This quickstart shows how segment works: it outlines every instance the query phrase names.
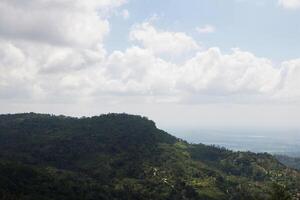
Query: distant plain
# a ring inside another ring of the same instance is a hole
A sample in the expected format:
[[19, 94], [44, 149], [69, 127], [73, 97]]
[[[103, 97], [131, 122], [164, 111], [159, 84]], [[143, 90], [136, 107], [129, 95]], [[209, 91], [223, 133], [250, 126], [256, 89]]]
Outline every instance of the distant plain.
[[261, 130], [255, 129], [246, 129], [248, 130], [229, 128], [223, 128], [217, 129], [207, 128], [201, 129], [186, 130], [182, 129], [170, 130], [168, 131], [180, 138], [192, 143], [201, 143], [210, 145], [214, 145], [227, 148], [231, 150], [240, 151], [265, 152], [275, 154], [285, 155], [293, 157], [300, 157], [300, 137], [298, 130], [277, 130], [265, 129]]

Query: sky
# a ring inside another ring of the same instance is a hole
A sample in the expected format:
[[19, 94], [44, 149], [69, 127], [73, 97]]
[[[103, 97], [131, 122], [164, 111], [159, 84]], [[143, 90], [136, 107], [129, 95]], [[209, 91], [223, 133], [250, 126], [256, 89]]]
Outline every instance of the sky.
[[76, 116], [89, 116], [112, 112], [123, 112], [142, 115], [154, 120], [160, 128], [209, 127], [250, 127], [300, 129], [300, 35], [300, 0], [114, 0], [0, 0], [0, 113], [38, 112]]

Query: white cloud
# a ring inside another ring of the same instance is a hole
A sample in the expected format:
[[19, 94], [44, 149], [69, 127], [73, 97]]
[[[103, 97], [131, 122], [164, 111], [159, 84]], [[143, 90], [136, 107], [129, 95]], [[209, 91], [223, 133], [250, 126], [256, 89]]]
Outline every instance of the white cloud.
[[297, 78], [300, 74], [300, 60], [284, 62], [279, 66], [275, 66], [269, 59], [257, 57], [251, 53], [234, 48], [230, 54], [223, 54], [219, 48], [211, 48], [207, 50], [198, 52], [193, 58], [187, 59], [185, 63], [181, 65], [168, 62], [154, 55], [152, 51], [136, 47], [132, 47], [123, 52], [115, 52], [109, 56], [106, 64], [104, 77], [106, 78], [106, 85], [101, 85], [103, 89], [114, 94], [133, 95], [148, 97], [155, 97], [154, 100], [162, 101], [166, 99], [173, 102], [190, 101], [197, 103], [202, 102], [204, 97], [209, 101], [214, 101], [220, 97], [223, 101], [256, 102], [261, 100], [268, 101], [274, 100], [279, 101], [284, 100], [299, 99], [300, 91], [299, 82]]
[[299, 101], [300, 97], [300, 78], [299, 80], [300, 74], [300, 59], [295, 59], [297, 60], [293, 60], [287, 61], [282, 63], [282, 67], [280, 70], [281, 76], [282, 78], [280, 86], [280, 89], [277, 94], [276, 93], [277, 98], [282, 99], [286, 101]]
[[0, 36], [11, 39], [31, 40], [54, 45], [73, 46], [77, 46], [87, 48], [98, 44], [102, 42], [104, 37], [109, 33], [109, 24], [107, 20], [107, 15], [110, 9], [123, 3], [123, 0], [103, 0], [99, 1], [93, 0], [82, 1], [78, 0], [28, 0], [24, 1], [18, 0], [4, 0], [0, 2]]
[[276, 90], [281, 79], [279, 70], [274, 68], [270, 60], [256, 57], [253, 54], [236, 49], [235, 48], [231, 54], [222, 54], [218, 48], [211, 48], [204, 52], [200, 52], [193, 58], [187, 61], [181, 69], [181, 78], [178, 82], [178, 87], [182, 88], [183, 91], [189, 91], [189, 96], [197, 95], [201, 94], [205, 95], [218, 96], [247, 95], [266, 95], [266, 97], [271, 97]]
[[[89, 0], [85, 1], [77, 0], [30, 0], [26, 1], [16, 0], [4, 0], [0, 2], [0, 91], [1, 99], [13, 98], [18, 101], [26, 101], [30, 102], [39, 100], [43, 101], [52, 102], [55, 98], [65, 101], [76, 99], [82, 94], [86, 94], [90, 92], [92, 83], [93, 85], [94, 74], [99, 74], [101, 70], [99, 67], [104, 60], [106, 53], [102, 43], [105, 36], [109, 31], [109, 26], [108, 17], [113, 8], [117, 7], [123, 4], [124, 0]], [[72, 96], [77, 98], [69, 98]]]
[[217, 30], [216, 29], [213, 25], [206, 25], [202, 27], [197, 27], [196, 30], [197, 32], [202, 34], [203, 33], [213, 33]]
[[300, 61], [296, 60], [284, 62], [279, 66], [275, 66], [270, 59], [257, 57], [249, 52], [242, 51], [238, 49], [233, 49], [231, 53], [227, 54], [222, 53], [219, 48], [211, 48], [207, 50], [198, 52], [193, 58], [189, 59], [183, 64], [178, 64], [167, 62], [156, 56], [148, 49], [144, 49], [137, 47], [132, 47], [123, 52], [114, 52], [107, 61], [105, 69], [106, 86], [101, 86], [108, 91], [117, 94], [142, 96], [145, 97], [154, 97], [153, 101], [171, 101], [175, 102], [186, 101], [191, 101], [197, 103], [202, 102], [204, 97], [208, 101], [214, 101], [219, 98], [223, 101], [233, 101], [253, 103], [260, 101], [287, 101], [291, 100], [295, 101], [299, 100], [300, 94], [300, 83], [297, 77], [300, 77]]
[[174, 32], [157, 30], [154, 26], [147, 22], [143, 22], [145, 23], [135, 25], [130, 33], [130, 39], [133, 41], [137, 41], [141, 43], [143, 47], [150, 50], [155, 54], [166, 54], [177, 55], [193, 51], [199, 49], [199, 46], [195, 40], [183, 32]]
[[72, 96], [78, 98], [82, 94], [86, 94], [90, 89], [94, 79], [93, 75], [101, 71], [100, 65], [104, 60], [105, 52], [101, 49], [94, 50], [86, 49], [79, 50], [70, 48], [54, 47], [50, 45], [38, 44], [33, 44], [25, 42], [10, 42], [2, 41], [0, 44], [0, 55], [3, 59], [0, 60], [0, 95], [2, 99], [11, 98], [17, 98], [17, 100], [28, 101], [42, 100], [51, 102], [51, 99], [56, 98], [66, 100]]
[[300, 7], [300, 0], [278, 0], [278, 4], [284, 8], [287, 9], [299, 9]]
[[[276, 67], [269, 59], [257, 57], [251, 53], [235, 49], [231, 53], [225, 54], [218, 48], [213, 48], [202, 50], [194, 39], [183, 32], [173, 32], [159, 29], [149, 22], [135, 25], [130, 32], [130, 38], [133, 42], [137, 42], [139, 46], [132, 46], [123, 51], [114, 51], [109, 56], [103, 46], [104, 37], [109, 31], [108, 13], [115, 7], [119, 6], [124, 2], [120, 0], [111, 1], [107, 0], [98, 1], [94, 0], [85, 1], [73, 0], [60, 1], [56, 0], [32, 0], [28, 1], [14, 0], [2, 0], [0, 6], [0, 97], [18, 102], [42, 102], [49, 103], [58, 102], [81, 101], [85, 99], [104, 98], [108, 101], [121, 101], [130, 97], [139, 97], [142, 101], [159, 102], [175, 102], [192, 101], [196, 103], [201, 102], [204, 96], [210, 101], [220, 97], [224, 101], [228, 101], [238, 97], [238, 100], [254, 102], [257, 97], [270, 100], [300, 101], [300, 83], [296, 77], [300, 77], [300, 60], [293, 60], [284, 62]], [[181, 63], [163, 59], [165, 54], [177, 57], [188, 54]]]
[[152, 96], [163, 95], [167, 96], [174, 93], [173, 92], [175, 84], [175, 76], [176, 65], [165, 61], [159, 58], [154, 56], [151, 51], [137, 47], [133, 47], [128, 49], [124, 52], [115, 52], [109, 56], [107, 61], [106, 72], [106, 76], [109, 80], [108, 82], [115, 87], [113, 88], [110, 87], [111, 92], [122, 93], [126, 93], [139, 95]]

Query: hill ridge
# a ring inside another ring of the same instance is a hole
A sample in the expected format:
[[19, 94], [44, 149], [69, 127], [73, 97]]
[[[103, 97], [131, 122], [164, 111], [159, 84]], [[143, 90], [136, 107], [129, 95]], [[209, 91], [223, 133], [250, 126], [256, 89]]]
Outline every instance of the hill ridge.
[[[300, 175], [298, 171], [289, 168], [278, 162], [273, 156], [264, 153], [258, 154], [247, 152], [235, 152], [221, 148], [199, 144], [190, 144], [167, 133], [157, 128], [154, 122], [145, 117], [134, 115], [113, 113], [91, 117], [73, 117], [31, 113], [0, 115], [0, 179], [5, 180], [0, 182], [0, 196], [7, 196], [12, 199], [43, 199], [47, 200], [66, 199], [113, 199], [117, 200], [134, 199], [230, 199], [271, 199], [274, 192], [272, 188], [279, 187], [283, 190], [280, 195], [287, 195], [297, 200], [300, 186]], [[28, 184], [35, 188], [34, 191], [28, 188]]]

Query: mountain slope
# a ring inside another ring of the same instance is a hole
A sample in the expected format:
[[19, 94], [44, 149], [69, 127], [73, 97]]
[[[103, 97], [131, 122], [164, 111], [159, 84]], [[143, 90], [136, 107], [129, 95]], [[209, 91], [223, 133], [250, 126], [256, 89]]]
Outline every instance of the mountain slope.
[[163, 131], [156, 128], [154, 122], [142, 117], [124, 114], [111, 114], [88, 118], [77, 118], [29, 113], [28, 114], [0, 115], [0, 195], [1, 199], [58, 199], [146, 199], [271, 199], [273, 184], [284, 189], [282, 195], [291, 194], [295, 199], [300, 187], [300, 175], [298, 171], [290, 169], [279, 163], [275, 158], [268, 154], [256, 154], [248, 152], [234, 152], [224, 149], [200, 144], [194, 145], [176, 138]]

